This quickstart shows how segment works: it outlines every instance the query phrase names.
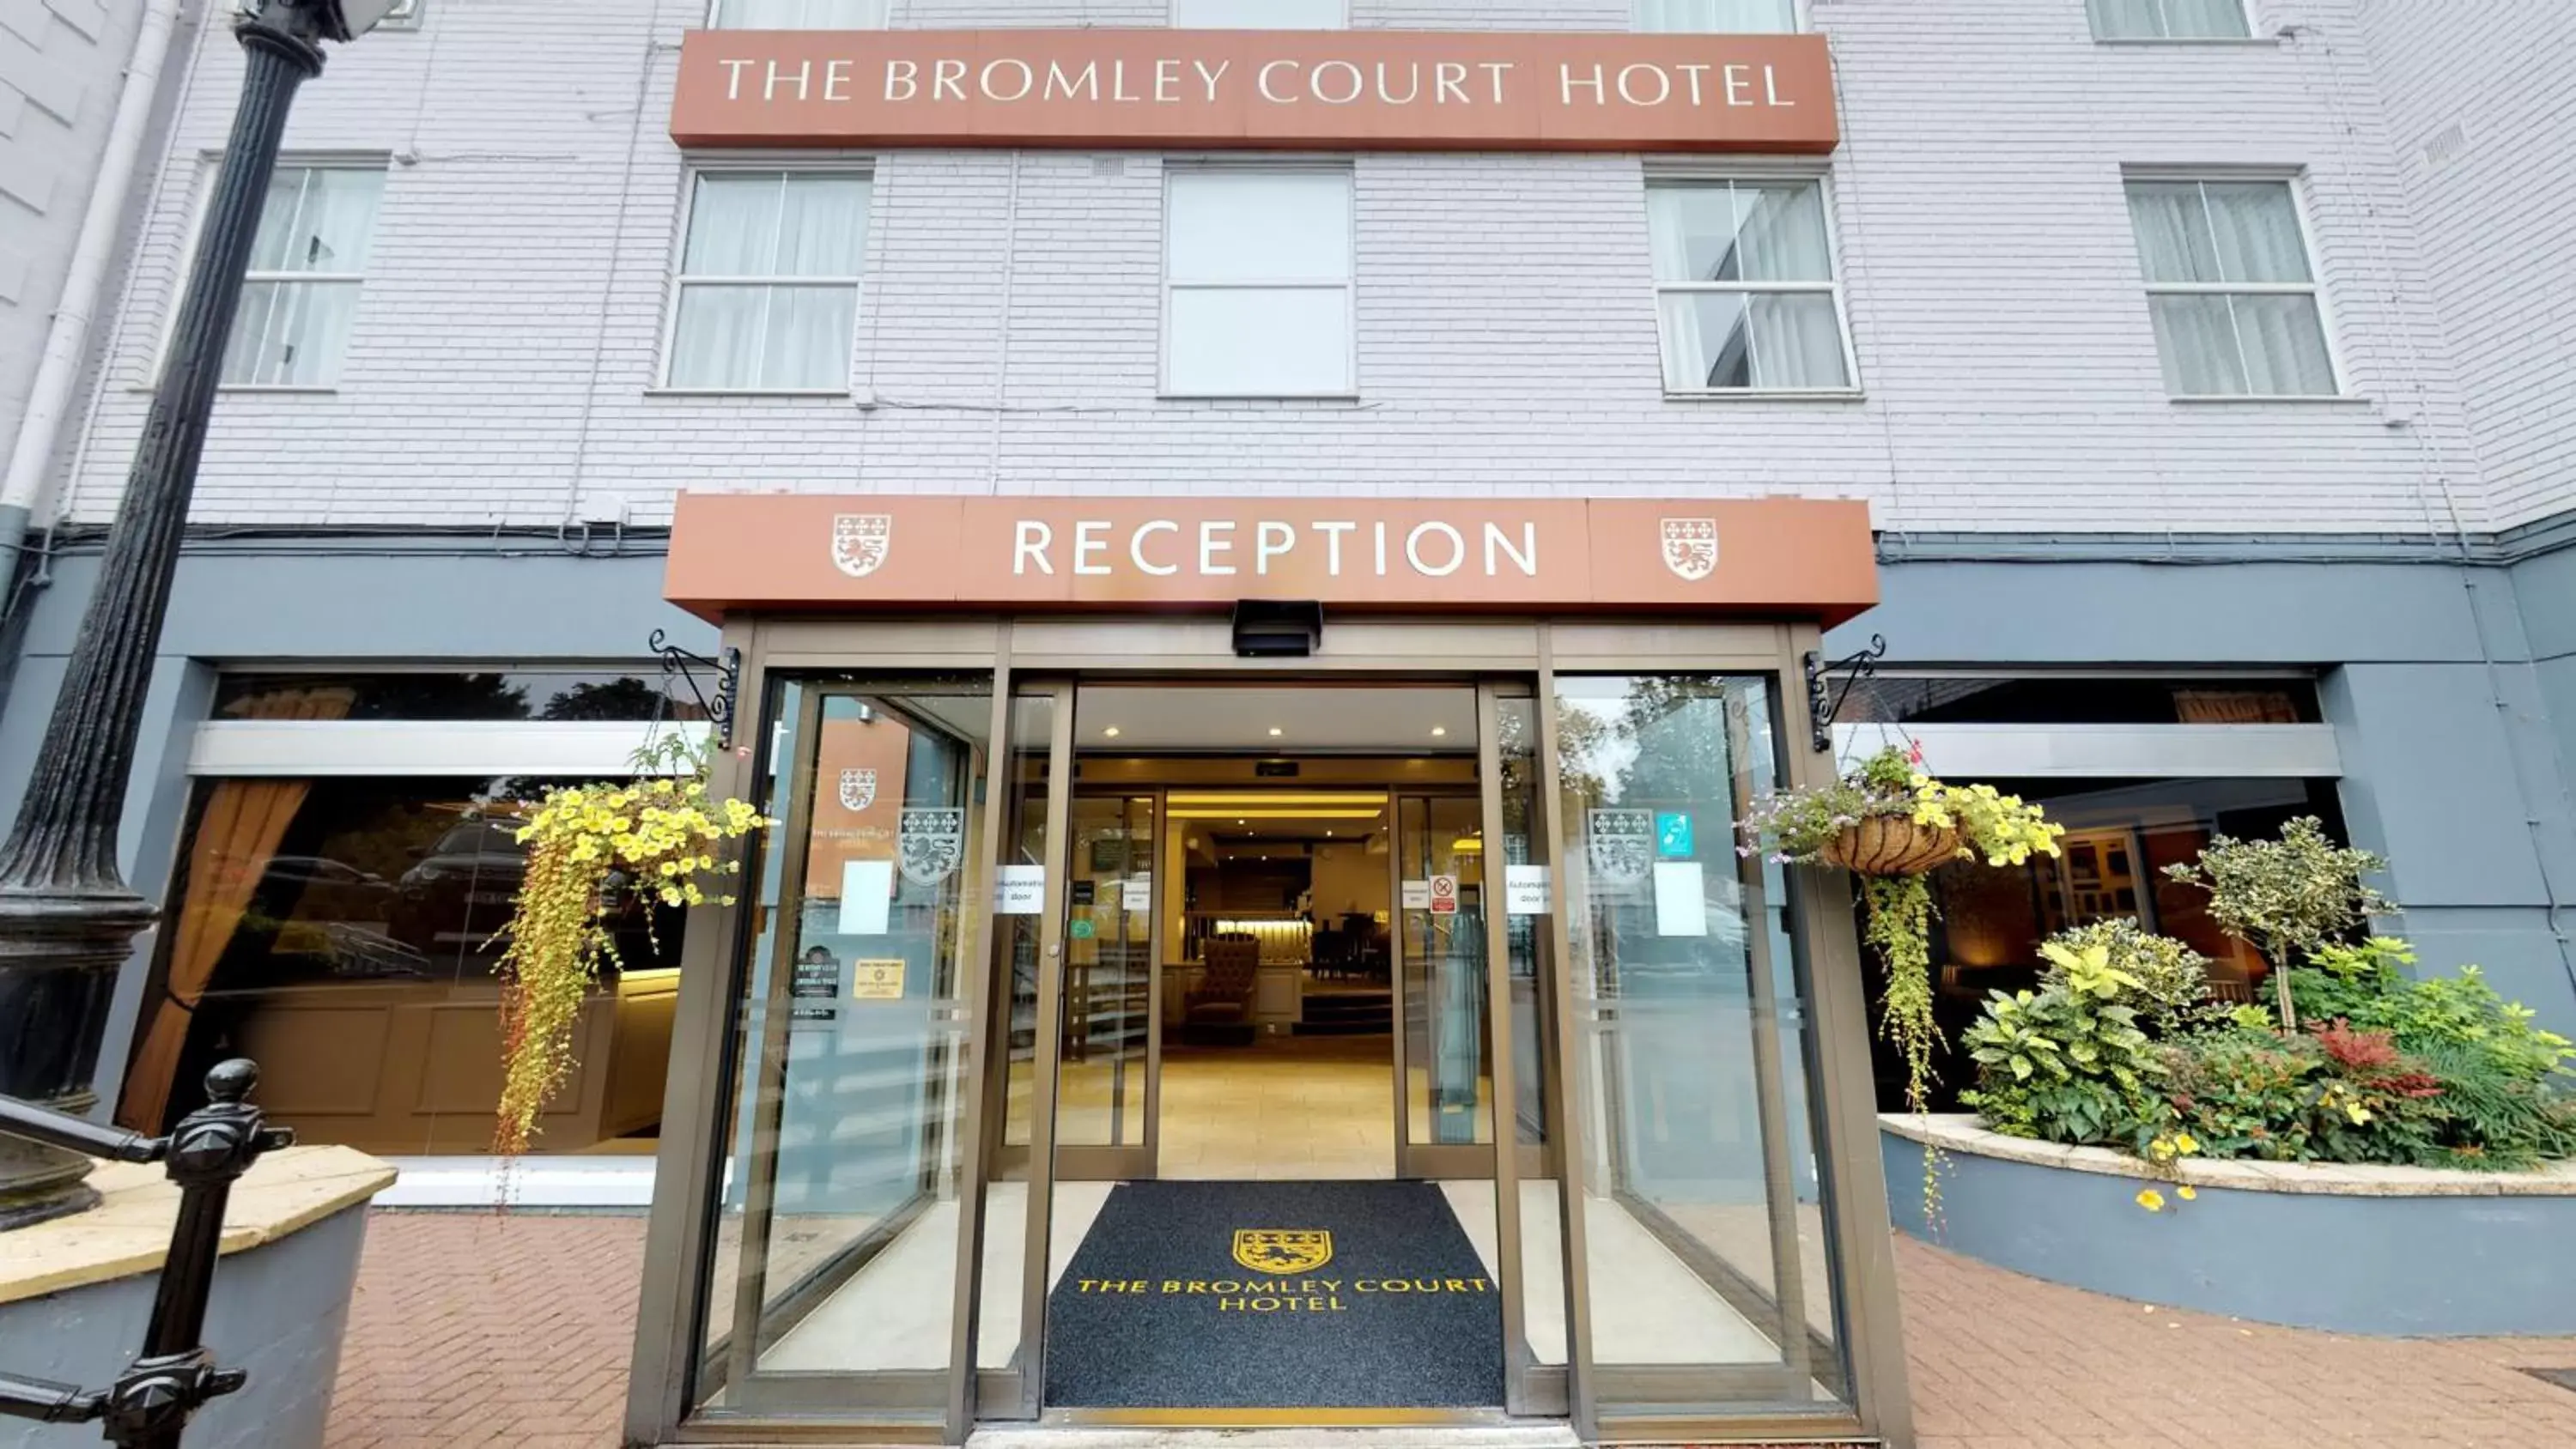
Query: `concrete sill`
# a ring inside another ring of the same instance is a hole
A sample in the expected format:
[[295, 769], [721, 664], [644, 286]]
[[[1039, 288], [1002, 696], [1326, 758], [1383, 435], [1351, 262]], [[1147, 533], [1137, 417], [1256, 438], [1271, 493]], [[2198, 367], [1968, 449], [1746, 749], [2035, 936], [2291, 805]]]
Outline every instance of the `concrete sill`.
[[[180, 1193], [159, 1165], [102, 1164], [88, 1181], [104, 1198], [98, 1209], [12, 1232], [0, 1261], [0, 1304], [157, 1271], [167, 1251]], [[396, 1179], [392, 1166], [346, 1147], [313, 1146], [287, 1149], [264, 1156], [231, 1192], [219, 1251], [227, 1255], [281, 1239], [351, 1206], [364, 1203]]]
[[1349, 406], [1362, 403], [1361, 395], [1355, 392], [1310, 393], [1206, 394], [1158, 392], [1155, 401], [1166, 403], [1191, 403], [1213, 405], [1291, 403], [1317, 403]]
[[1753, 404], [1787, 402], [1857, 403], [1865, 400], [1866, 392], [1857, 388], [1842, 389], [1706, 390], [1664, 390], [1664, 399], [1669, 402]]
[[2096, 38], [2095, 44], [2101, 47], [2123, 49], [2230, 48], [2281, 48], [2285, 37], [2275, 34], [2246, 37], [2148, 37]]
[[2168, 396], [2169, 403], [2185, 407], [2275, 406], [2310, 407], [2376, 407], [2378, 399], [2363, 395], [2338, 394], [2334, 395], [2190, 395]]
[[[747, 401], [778, 399], [853, 400], [854, 394], [848, 389], [735, 389], [668, 387], [648, 387], [642, 390], [645, 397], [724, 401], [728, 400]], [[865, 397], [863, 401], [873, 401], [873, 397]]]
[[2176, 1162], [2172, 1176], [2160, 1173], [2140, 1159], [2105, 1148], [2076, 1146], [2008, 1136], [1985, 1130], [1973, 1115], [1937, 1113], [1922, 1121], [1907, 1113], [1882, 1113], [1879, 1119], [1882, 1132], [1954, 1153], [2084, 1173], [2279, 1194], [2351, 1197], [2430, 1197], [2493, 1196], [2576, 1197], [2576, 1161], [2553, 1163], [2531, 1172], [2477, 1172], [2364, 1164], [2296, 1163], [2188, 1158]]

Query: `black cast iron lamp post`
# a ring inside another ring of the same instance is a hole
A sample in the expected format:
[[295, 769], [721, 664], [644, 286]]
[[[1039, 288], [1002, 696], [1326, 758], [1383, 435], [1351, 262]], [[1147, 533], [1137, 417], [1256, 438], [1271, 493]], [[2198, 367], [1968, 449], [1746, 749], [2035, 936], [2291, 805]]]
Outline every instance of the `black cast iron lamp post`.
[[[233, 126], [160, 379], [106, 550], [15, 826], [0, 850], [0, 1093], [79, 1115], [96, 1104], [93, 1080], [117, 974], [157, 911], [121, 880], [117, 843], [134, 749], [201, 453], [250, 254], [294, 95], [324, 64], [319, 41], [348, 42], [379, 24], [402, 0], [243, 0], [233, 29], [246, 54], [246, 70]], [[61, 1216], [94, 1202], [85, 1157], [0, 1134], [0, 1230]]]

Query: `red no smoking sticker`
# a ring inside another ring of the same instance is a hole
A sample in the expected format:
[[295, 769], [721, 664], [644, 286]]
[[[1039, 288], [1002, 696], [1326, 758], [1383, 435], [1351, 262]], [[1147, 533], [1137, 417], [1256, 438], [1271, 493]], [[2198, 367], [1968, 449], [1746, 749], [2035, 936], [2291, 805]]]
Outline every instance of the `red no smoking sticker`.
[[1436, 875], [1430, 878], [1430, 911], [1435, 914], [1456, 913], [1458, 881], [1455, 875]]

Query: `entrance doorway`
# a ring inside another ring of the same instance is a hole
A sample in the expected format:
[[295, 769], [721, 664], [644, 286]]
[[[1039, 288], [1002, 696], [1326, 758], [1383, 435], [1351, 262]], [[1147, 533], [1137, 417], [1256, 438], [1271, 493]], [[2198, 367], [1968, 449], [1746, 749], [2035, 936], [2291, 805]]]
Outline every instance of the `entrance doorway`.
[[[1063, 868], [1044, 1407], [1080, 1411], [1501, 1409], [1504, 1399], [1494, 1152], [1488, 857], [1476, 686], [1162, 686], [1119, 683], [1076, 687]], [[1037, 1008], [1047, 984], [1043, 970], [1013, 984]]]
[[[877, 627], [803, 620], [746, 629], [744, 688], [760, 719], [718, 764], [715, 789], [756, 798], [778, 823], [746, 863], [741, 899], [694, 923], [673, 1067], [675, 1109], [656, 1199], [687, 1301], [654, 1298], [643, 1381], [677, 1383], [673, 1421], [731, 1435], [785, 1423], [937, 1429], [954, 1440], [975, 1422], [1410, 1423], [1553, 1415], [1640, 1431], [1680, 1419], [1773, 1438], [1851, 1435], [1863, 1337], [1845, 1268], [1874, 1242], [1834, 1188], [1874, 1146], [1852, 1058], [1821, 1058], [1812, 1000], [1856, 1034], [1848, 933], [1774, 864], [1734, 853], [1734, 825], [1797, 755], [1796, 628], [1345, 624], [1335, 672], [1244, 663], [1222, 650], [1223, 632], [1099, 623]], [[1238, 967], [1207, 959], [1217, 936], [1251, 937], [1249, 1004]], [[1350, 827], [1381, 907], [1333, 868]], [[1363, 1123], [1343, 1166], [1324, 1163], [1318, 1134]], [[1462, 706], [1447, 722], [1385, 723], [1437, 698]], [[1282, 1091], [1240, 1090], [1263, 1062], [1282, 1068]], [[1314, 1084], [1339, 1073], [1363, 1085], [1318, 1105]]]

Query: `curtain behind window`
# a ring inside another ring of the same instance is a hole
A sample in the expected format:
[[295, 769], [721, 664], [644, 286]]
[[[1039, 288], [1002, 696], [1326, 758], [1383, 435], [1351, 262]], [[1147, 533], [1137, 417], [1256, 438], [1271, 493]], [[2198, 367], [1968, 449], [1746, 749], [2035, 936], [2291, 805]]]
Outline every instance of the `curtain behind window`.
[[845, 280], [813, 285], [751, 281], [755, 278], [856, 278], [863, 266], [869, 185], [862, 175], [764, 173], [700, 175], [683, 260], [683, 279], [717, 277], [746, 279], [719, 283], [688, 281], [682, 288], [671, 372], [674, 387], [835, 388], [846, 385], [857, 300], [857, 286]]

